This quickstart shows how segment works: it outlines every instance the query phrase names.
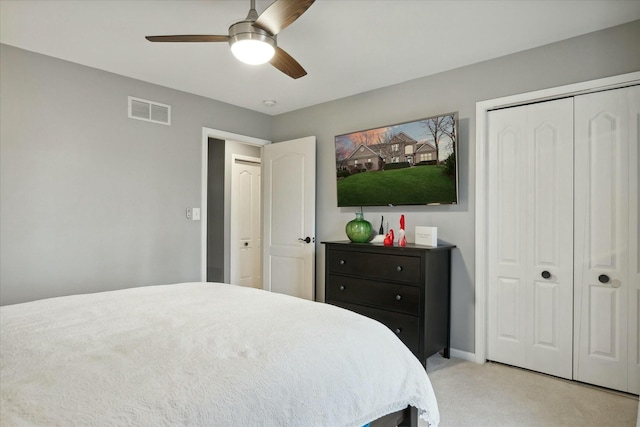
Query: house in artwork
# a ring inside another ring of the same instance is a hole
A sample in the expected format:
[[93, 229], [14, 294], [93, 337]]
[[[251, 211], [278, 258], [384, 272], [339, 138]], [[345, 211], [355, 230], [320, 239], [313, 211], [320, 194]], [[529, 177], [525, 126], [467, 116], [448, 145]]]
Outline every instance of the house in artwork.
[[387, 141], [383, 143], [377, 144], [371, 146], [372, 150], [379, 152], [381, 157], [385, 164], [396, 163], [405, 163], [412, 165], [422, 162], [437, 162], [437, 150], [433, 144], [429, 142], [420, 143], [402, 131], [392, 137]]
[[386, 163], [393, 163], [406, 162], [410, 164], [414, 164], [414, 156], [416, 151], [417, 141], [409, 136], [405, 132], [400, 132], [392, 137], [389, 141], [383, 144], [380, 144], [381, 152], [386, 153], [385, 160]]
[[437, 164], [438, 158], [438, 153], [436, 148], [433, 144], [429, 142], [425, 142], [417, 146], [415, 154], [416, 163], [431, 164]]
[[352, 171], [363, 171], [361, 170], [374, 171], [381, 170], [384, 164], [383, 160], [378, 153], [368, 146], [361, 143], [348, 157], [343, 160], [340, 166], [342, 169], [346, 169]]

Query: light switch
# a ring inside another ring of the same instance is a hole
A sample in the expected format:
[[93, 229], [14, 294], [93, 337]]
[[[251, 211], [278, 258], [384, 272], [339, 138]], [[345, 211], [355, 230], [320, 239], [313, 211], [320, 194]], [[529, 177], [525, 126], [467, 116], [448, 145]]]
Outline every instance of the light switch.
[[192, 211], [192, 220], [197, 221], [201, 220], [200, 219], [200, 208], [193, 208]]

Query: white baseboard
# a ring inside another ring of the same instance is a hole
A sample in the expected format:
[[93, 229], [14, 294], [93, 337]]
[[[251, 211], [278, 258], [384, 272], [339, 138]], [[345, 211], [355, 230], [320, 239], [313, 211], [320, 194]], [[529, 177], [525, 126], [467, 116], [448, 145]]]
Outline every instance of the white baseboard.
[[476, 358], [475, 353], [468, 352], [452, 348], [450, 350], [450, 356], [456, 358], [472, 362], [476, 362]]

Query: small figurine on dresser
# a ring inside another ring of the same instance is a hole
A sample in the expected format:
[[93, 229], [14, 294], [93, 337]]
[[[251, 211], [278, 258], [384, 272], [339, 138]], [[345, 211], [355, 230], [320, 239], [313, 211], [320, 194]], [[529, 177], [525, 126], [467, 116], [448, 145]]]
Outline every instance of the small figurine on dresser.
[[393, 229], [389, 229], [389, 230], [386, 236], [385, 237], [384, 242], [383, 242], [385, 246], [393, 246], [394, 238], [394, 233]]
[[400, 220], [400, 225], [398, 241], [398, 245], [401, 246], [406, 246], [405, 225], [405, 220], [404, 215], [401, 215]]

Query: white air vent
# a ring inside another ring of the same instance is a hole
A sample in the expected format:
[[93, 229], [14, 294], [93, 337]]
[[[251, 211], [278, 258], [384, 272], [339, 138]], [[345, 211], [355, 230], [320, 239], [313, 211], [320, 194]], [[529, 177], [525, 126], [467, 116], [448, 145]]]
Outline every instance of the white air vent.
[[162, 104], [155, 102], [128, 96], [128, 117], [130, 118], [153, 122], [167, 125], [171, 125], [170, 115], [171, 117], [171, 107], [168, 105]]

